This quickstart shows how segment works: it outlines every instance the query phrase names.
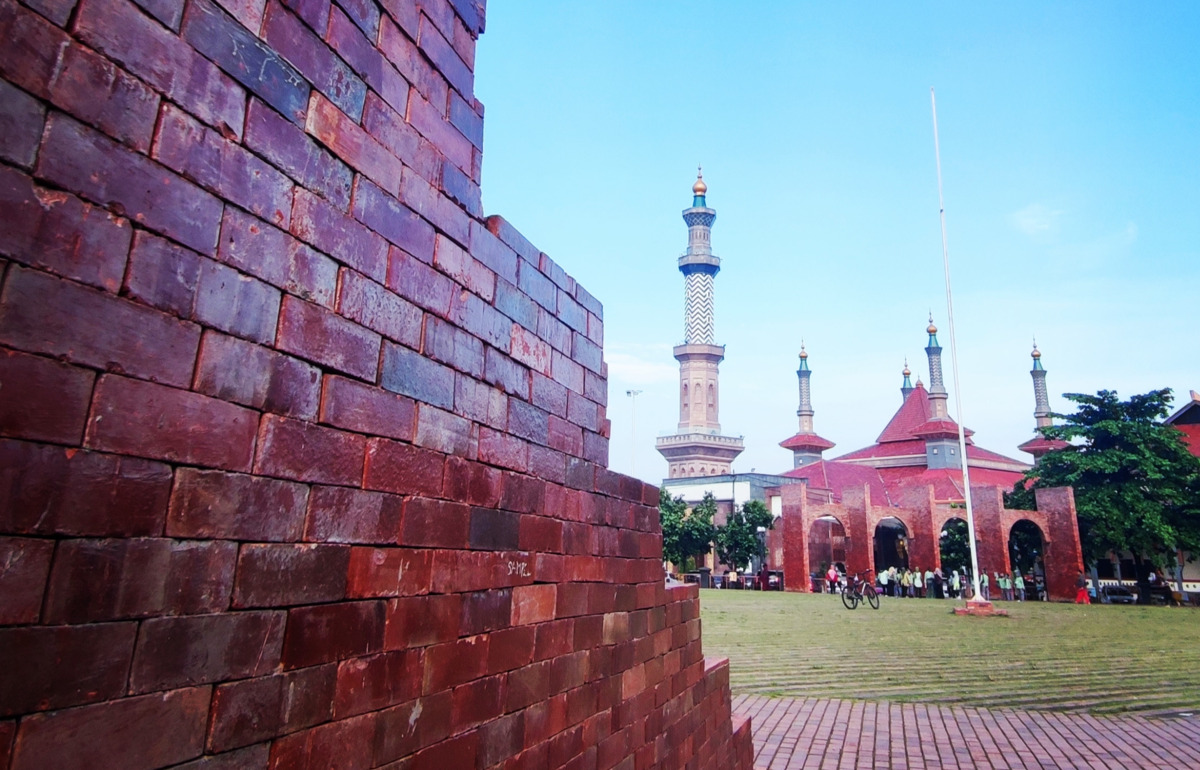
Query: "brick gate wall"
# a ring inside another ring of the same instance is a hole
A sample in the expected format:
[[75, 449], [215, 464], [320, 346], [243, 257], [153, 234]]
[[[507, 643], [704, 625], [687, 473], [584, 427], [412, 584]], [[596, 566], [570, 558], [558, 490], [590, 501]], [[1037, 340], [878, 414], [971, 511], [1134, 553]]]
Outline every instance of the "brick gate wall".
[[601, 304], [501, 218], [482, 216], [479, 189], [484, 108], [473, 97], [474, 50], [484, 11], [468, 0], [22, 0], [0, 0], [0, 527], [0, 768], [233, 768], [750, 767], [749, 723], [731, 724], [727, 664], [702, 657], [697, 589], [663, 587], [656, 489], [609, 470]]

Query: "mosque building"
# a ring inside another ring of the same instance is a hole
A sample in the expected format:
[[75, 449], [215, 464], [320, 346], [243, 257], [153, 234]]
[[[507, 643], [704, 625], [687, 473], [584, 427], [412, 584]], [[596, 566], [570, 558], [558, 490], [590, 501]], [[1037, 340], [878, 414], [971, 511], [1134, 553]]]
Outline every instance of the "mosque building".
[[[685, 278], [685, 341], [672, 351], [680, 365], [679, 420], [676, 434], [658, 438], [656, 448], [669, 463], [663, 489], [693, 505], [712, 492], [718, 503], [717, 525], [722, 524], [728, 511], [750, 499], [764, 500], [780, 520], [768, 535], [768, 566], [783, 570], [789, 590], [808, 590], [808, 575], [821, 563], [836, 561], [853, 571], [901, 566], [940, 565], [939, 538], [960, 516], [965, 497], [958, 425], [948, 414], [940, 347], [932, 317], [926, 330], [930, 385], [913, 384], [907, 362], [903, 370], [902, 403], [873, 444], [826, 461], [824, 454], [836, 445], [815, 432], [811, 367], [802, 345], [797, 373], [799, 388], [798, 431], [779, 445], [793, 453], [792, 468], [778, 474], [732, 473], [731, 463], [745, 449], [741, 438], [722, 435], [718, 417], [719, 401], [718, 368], [726, 350], [714, 340], [713, 285], [721, 263], [711, 250], [711, 228], [717, 214], [706, 202], [707, 186], [698, 174], [692, 205], [682, 213], [689, 230], [688, 249], [677, 263]], [[1037, 559], [1052, 596], [1070, 595], [1075, 571], [1083, 566], [1071, 490], [1038, 490], [1038, 512], [1005, 510], [1002, 498], [1032, 465], [981, 447], [968, 428], [965, 440], [972, 499], [978, 509], [976, 532], [983, 571], [1012, 571], [1009, 545], [1014, 527], [1033, 526], [1042, 545]], [[1019, 447], [1036, 458], [1062, 444], [1045, 438], [1040, 431], [1051, 423], [1045, 371], [1036, 342], [1032, 351], [1035, 404], [1034, 437]], [[721, 568], [710, 555], [708, 568]]]

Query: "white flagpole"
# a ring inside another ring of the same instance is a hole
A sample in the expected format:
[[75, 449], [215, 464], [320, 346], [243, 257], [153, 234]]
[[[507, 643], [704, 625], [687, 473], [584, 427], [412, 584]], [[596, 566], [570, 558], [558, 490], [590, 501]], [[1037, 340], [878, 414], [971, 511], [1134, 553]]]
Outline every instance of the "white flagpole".
[[972, 574], [975, 601], [981, 600], [980, 576], [970, 487], [964, 424], [962, 414], [962, 392], [960, 388], [948, 250], [939, 145], [935, 93], [931, 86], [931, 99], [937, 172], [940, 223], [943, 248], [943, 258], [953, 381], [958, 427], [959, 453], [962, 470]]

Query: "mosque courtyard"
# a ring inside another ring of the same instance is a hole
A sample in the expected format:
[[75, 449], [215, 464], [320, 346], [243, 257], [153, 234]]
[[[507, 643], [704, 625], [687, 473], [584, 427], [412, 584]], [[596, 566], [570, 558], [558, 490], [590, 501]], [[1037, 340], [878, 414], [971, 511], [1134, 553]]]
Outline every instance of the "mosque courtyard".
[[1011, 613], [1007, 618], [964, 618], [951, 615], [952, 600], [884, 598], [880, 609], [846, 610], [836, 595], [708, 590], [700, 592], [705, 655], [730, 657], [735, 713], [753, 716], [757, 767], [1198, 767], [1200, 762], [1200, 707], [1200, 648], [1194, 642], [1200, 627], [1200, 612], [1187, 608], [997, 602]]

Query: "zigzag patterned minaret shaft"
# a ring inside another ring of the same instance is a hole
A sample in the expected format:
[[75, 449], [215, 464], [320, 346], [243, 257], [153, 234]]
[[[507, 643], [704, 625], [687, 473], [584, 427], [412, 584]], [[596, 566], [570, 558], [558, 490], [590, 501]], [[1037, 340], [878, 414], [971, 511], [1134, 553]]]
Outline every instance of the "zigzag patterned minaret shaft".
[[729, 474], [732, 460], [743, 450], [742, 439], [720, 435], [718, 367], [724, 356], [724, 347], [714, 344], [714, 279], [720, 268], [720, 259], [713, 255], [711, 247], [711, 229], [717, 213], [706, 205], [707, 186], [699, 173], [693, 188], [693, 205], [683, 211], [683, 217], [689, 231], [687, 252], [677, 260], [679, 269], [684, 276], [685, 295], [684, 344], [674, 347], [674, 356], [680, 363], [680, 416], [676, 435], [659, 438], [655, 445], [668, 461], [670, 478]]

